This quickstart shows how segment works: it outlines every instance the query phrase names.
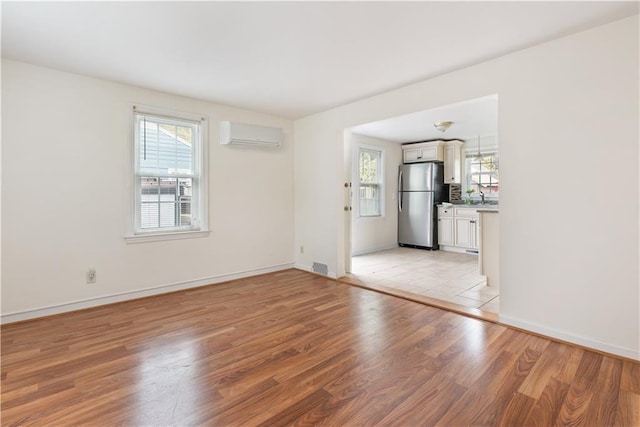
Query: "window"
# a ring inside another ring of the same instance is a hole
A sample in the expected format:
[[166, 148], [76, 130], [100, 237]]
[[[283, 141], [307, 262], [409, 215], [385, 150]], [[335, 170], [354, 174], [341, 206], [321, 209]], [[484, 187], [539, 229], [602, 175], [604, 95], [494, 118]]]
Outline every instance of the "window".
[[134, 109], [134, 175], [135, 201], [133, 234], [138, 236], [205, 231], [207, 226], [205, 179], [206, 166], [204, 162], [206, 126], [204, 119], [190, 117], [182, 115], [155, 114]]
[[382, 194], [383, 190], [382, 186], [383, 180], [382, 155], [382, 151], [366, 148], [359, 148], [359, 216], [364, 217], [373, 217], [382, 215]]
[[472, 194], [472, 198], [480, 198], [480, 192], [484, 193], [485, 198], [492, 198], [497, 199], [499, 195], [499, 164], [497, 152], [483, 152], [479, 154], [467, 153], [465, 165], [466, 175], [466, 189], [471, 189], [476, 191]]

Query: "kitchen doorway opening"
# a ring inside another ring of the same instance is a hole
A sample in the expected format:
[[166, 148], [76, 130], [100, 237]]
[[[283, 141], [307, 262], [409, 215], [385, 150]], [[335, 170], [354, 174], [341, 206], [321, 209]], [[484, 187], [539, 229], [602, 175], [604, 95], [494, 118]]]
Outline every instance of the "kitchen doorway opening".
[[[497, 94], [435, 109], [357, 126], [344, 131], [344, 155], [346, 184], [345, 199], [345, 282], [367, 288], [489, 320], [497, 320], [499, 311], [499, 291], [497, 286], [487, 285], [487, 278], [481, 273], [479, 256], [454, 245], [435, 251], [398, 246], [398, 211], [402, 198], [399, 188], [398, 168], [407, 160], [402, 144], [426, 141], [461, 141], [457, 189], [459, 197], [465, 189], [475, 189], [469, 195], [474, 208], [482, 202], [480, 193], [490, 179], [483, 175], [486, 171], [471, 162], [491, 149], [497, 157]], [[494, 192], [491, 202], [497, 214], [498, 176], [497, 171], [490, 177]], [[436, 129], [434, 123], [451, 120], [454, 124], [444, 133]], [[464, 200], [446, 200], [453, 203], [464, 204]], [[460, 220], [460, 233], [464, 232], [463, 224]], [[497, 245], [493, 256], [497, 257]]]

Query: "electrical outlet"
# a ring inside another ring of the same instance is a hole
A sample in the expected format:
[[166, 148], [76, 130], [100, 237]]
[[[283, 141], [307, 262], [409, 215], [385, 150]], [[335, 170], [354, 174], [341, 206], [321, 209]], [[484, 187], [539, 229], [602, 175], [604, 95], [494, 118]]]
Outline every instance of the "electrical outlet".
[[301, 245], [300, 248], [300, 254], [303, 254], [304, 252], [304, 246]]
[[90, 268], [87, 272], [86, 279], [88, 284], [96, 283], [96, 272], [95, 268]]

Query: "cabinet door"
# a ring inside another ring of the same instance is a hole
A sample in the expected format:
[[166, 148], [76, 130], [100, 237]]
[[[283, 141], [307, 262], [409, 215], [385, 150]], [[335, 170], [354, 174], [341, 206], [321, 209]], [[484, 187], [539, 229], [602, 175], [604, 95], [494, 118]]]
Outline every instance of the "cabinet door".
[[457, 145], [446, 145], [444, 149], [444, 182], [448, 184], [453, 184], [451, 183], [460, 184], [461, 182], [461, 148]]
[[418, 162], [422, 160], [421, 158], [420, 149], [414, 148], [416, 149], [407, 149], [403, 150], [403, 159], [404, 163]]
[[442, 217], [438, 219], [438, 243], [441, 245], [447, 245], [451, 246], [454, 245], [454, 226], [452, 217]]
[[478, 218], [455, 218], [455, 246], [473, 249], [478, 249], [479, 235]]
[[455, 246], [467, 248], [472, 248], [472, 223], [473, 219], [469, 218], [455, 218]]
[[424, 148], [420, 149], [420, 160], [423, 161], [434, 161], [438, 160], [438, 147], [426, 147], [428, 148]]

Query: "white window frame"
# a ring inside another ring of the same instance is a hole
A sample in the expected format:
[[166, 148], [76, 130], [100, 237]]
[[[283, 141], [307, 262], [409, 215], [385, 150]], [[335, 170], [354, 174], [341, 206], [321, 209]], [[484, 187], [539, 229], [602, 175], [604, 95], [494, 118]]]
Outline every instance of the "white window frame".
[[[154, 107], [138, 105], [132, 105], [130, 114], [131, 132], [130, 155], [128, 177], [128, 193], [127, 231], [125, 237], [126, 243], [137, 243], [190, 238], [205, 237], [209, 236], [208, 223], [208, 119], [201, 115], [180, 112]], [[192, 214], [196, 220], [189, 226], [165, 228], [143, 229], [140, 226], [141, 189], [139, 183], [139, 176], [151, 176], [147, 173], [139, 174], [138, 167], [139, 163], [138, 130], [136, 115], [145, 114], [160, 119], [165, 118], [170, 121], [181, 121], [199, 124], [199, 135], [195, 136], [193, 143], [193, 174], [184, 175], [178, 174], [170, 176], [175, 178], [186, 177], [192, 178]]]
[[[363, 144], [357, 144], [356, 150], [355, 173], [357, 186], [355, 194], [357, 198], [357, 217], [363, 219], [371, 219], [384, 218], [386, 214], [385, 209], [386, 202], [385, 201], [385, 184], [386, 176], [385, 171], [386, 153], [384, 148], [379, 146]], [[378, 182], [380, 195], [379, 199], [380, 207], [380, 215], [362, 215], [360, 196], [359, 192], [361, 188], [360, 173], [359, 167], [360, 163], [360, 154], [362, 150], [375, 151], [380, 153], [380, 160]]]

